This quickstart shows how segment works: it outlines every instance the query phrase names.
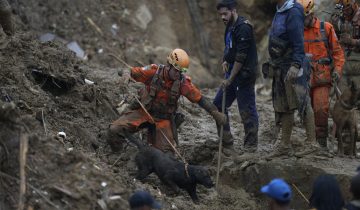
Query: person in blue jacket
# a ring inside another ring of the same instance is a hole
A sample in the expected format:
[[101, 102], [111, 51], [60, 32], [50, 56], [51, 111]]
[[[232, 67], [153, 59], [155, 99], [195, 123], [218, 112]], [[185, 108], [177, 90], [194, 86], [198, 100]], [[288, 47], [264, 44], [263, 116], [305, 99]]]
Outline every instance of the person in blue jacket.
[[276, 122], [278, 126], [281, 126], [281, 143], [275, 150], [271, 157], [292, 154], [290, 140], [294, 122], [294, 111], [297, 109], [306, 129], [307, 140], [306, 147], [300, 152], [294, 154], [297, 155], [303, 155], [317, 151], [318, 145], [316, 144], [314, 114], [310, 104], [309, 89], [310, 69], [309, 59], [305, 56], [304, 47], [304, 20], [305, 18], [303, 6], [294, 0], [277, 0], [277, 10], [270, 31], [268, 48], [271, 60], [263, 65], [263, 70], [264, 78], [273, 78], [272, 96]]
[[[221, 0], [217, 5], [217, 10], [223, 21], [226, 26], [225, 35], [224, 37], [225, 47], [223, 59], [223, 68], [225, 75], [225, 79], [214, 100], [214, 103], [220, 112], [221, 110], [223, 91], [225, 88], [226, 100], [226, 114], [228, 115], [227, 109], [231, 106], [235, 99], [237, 100], [238, 107], [245, 131], [244, 148], [245, 152], [254, 152], [257, 150], [258, 140], [258, 114], [256, 109], [255, 96], [255, 82], [257, 75], [257, 69], [258, 59], [255, 40], [253, 31], [253, 27], [247, 19], [238, 15], [236, 10], [237, 2], [234, 0]], [[224, 127], [224, 132], [223, 141], [224, 147], [232, 147], [234, 140], [230, 130], [230, 124], [229, 121]]]

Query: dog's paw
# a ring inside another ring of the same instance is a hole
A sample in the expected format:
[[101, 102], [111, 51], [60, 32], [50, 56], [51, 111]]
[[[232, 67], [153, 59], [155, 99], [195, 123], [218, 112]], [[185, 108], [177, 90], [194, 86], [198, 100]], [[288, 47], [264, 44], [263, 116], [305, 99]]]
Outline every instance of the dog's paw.
[[175, 195], [181, 194], [180, 193], [180, 188], [175, 185], [171, 185], [173, 186], [169, 186], [169, 190]]
[[201, 204], [199, 203], [201, 202], [197, 199], [192, 201], [194, 202], [193, 203], [197, 205]]

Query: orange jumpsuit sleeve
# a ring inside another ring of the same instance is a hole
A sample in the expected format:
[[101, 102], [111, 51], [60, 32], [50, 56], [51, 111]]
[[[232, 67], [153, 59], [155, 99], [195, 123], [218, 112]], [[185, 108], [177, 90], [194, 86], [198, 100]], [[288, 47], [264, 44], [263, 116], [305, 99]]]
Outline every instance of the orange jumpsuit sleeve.
[[153, 75], [155, 75], [158, 68], [158, 65], [154, 64], [152, 64], [147, 66], [141, 67], [133, 67], [131, 70], [131, 76], [135, 81], [145, 83], [152, 79]]
[[181, 95], [185, 96], [187, 99], [193, 103], [198, 103], [200, 100], [202, 96], [200, 90], [191, 82], [191, 78], [187, 76], [185, 76], [185, 80], [182, 85], [181, 88]]
[[342, 74], [343, 66], [345, 62], [345, 56], [344, 51], [340, 44], [334, 29], [332, 25], [330, 23], [326, 23], [325, 27], [327, 30], [329, 44], [330, 52], [333, 54], [331, 55], [333, 60], [335, 69], [339, 74], [341, 76]]

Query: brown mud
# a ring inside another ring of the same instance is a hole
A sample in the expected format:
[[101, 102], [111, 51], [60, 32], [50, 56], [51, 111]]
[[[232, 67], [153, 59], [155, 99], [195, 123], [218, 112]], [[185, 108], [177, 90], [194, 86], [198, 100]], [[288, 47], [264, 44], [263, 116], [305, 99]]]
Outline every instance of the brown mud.
[[[341, 158], [329, 158], [310, 156], [303, 158], [278, 158], [267, 162], [264, 157], [272, 151], [274, 138], [274, 117], [270, 97], [263, 95], [257, 95], [257, 105], [260, 117], [259, 150], [257, 154], [245, 157], [233, 156], [224, 156], [221, 171], [221, 186], [219, 192], [199, 186], [200, 205], [193, 204], [187, 193], [182, 191], [179, 195], [173, 195], [153, 174], [143, 183], [133, 179], [136, 168], [133, 160], [137, 149], [130, 144], [123, 153], [113, 154], [106, 142], [106, 131], [109, 124], [119, 116], [116, 106], [127, 97], [129, 92], [135, 93], [132, 84], [127, 88], [121, 88], [117, 85], [120, 78], [118, 77], [119, 65], [105, 54], [98, 53], [100, 49], [110, 48], [132, 65], [140, 63], [164, 62], [164, 52], [183, 43], [197, 57], [194, 66], [200, 70], [196, 73], [194, 82], [209, 86], [208, 82], [215, 84], [217, 80], [210, 81], [217, 72], [208, 73], [201, 61], [201, 46], [190, 46], [194, 42], [192, 29], [188, 29], [185, 34], [188, 39], [173, 33], [184, 25], [170, 31], [157, 31], [158, 24], [173, 24], [178, 17], [169, 13], [187, 14], [187, 7], [183, 3], [178, 7], [171, 7], [176, 1], [157, 1], [153, 4], [145, 4], [152, 13], [153, 20], [146, 24], [139, 25], [132, 22], [138, 8], [147, 18], [145, 9], [132, 1], [75, 1], [71, 5], [65, 1], [18, 1], [11, 2], [15, 12], [18, 31], [15, 36], [1, 39], [0, 52], [0, 209], [16, 209], [19, 199], [19, 142], [29, 140], [29, 149], [27, 155], [26, 175], [27, 189], [25, 196], [26, 209], [46, 210], [53, 209], [110, 209], [128, 209], [127, 199], [137, 189], [147, 189], [163, 204], [164, 209], [265, 209], [266, 198], [258, 192], [261, 186], [276, 177], [284, 177], [288, 182], [297, 185], [305, 195], [310, 196], [312, 182], [319, 174], [328, 173], [336, 175], [346, 197], [351, 198], [348, 191], [349, 181], [359, 163], [357, 159]], [[211, 117], [197, 105], [182, 99], [180, 110], [186, 115], [186, 121], [179, 130], [180, 151], [190, 163], [207, 166], [215, 180], [217, 156], [217, 134], [215, 124]], [[40, 43], [38, 39], [39, 34], [53, 32], [65, 40], [76, 40], [83, 46], [88, 56], [88, 60], [80, 60], [64, 46], [64, 41]], [[232, 129], [235, 138], [235, 150], [240, 151], [244, 133], [236, 103], [230, 108]], [[207, 27], [213, 28], [218, 24], [216, 14], [207, 16], [214, 5], [205, 1], [198, 1]], [[300, 149], [306, 135], [298, 122], [293, 133], [294, 147]], [[297, 209], [306, 209], [306, 202], [295, 192], [293, 207]], [[105, 31], [101, 37], [86, 20], [88, 15]], [[110, 29], [113, 23], [119, 24], [121, 35], [113, 35]], [[203, 88], [201, 93], [212, 98], [216, 90]], [[211, 31], [213, 40], [222, 37], [222, 29]], [[254, 22], [260, 22], [268, 11], [264, 9]], [[220, 49], [222, 42], [221, 38], [211, 49]], [[211, 62], [216, 63], [217, 53], [211, 52]], [[167, 11], [164, 16], [156, 17], [155, 11]], [[166, 33], [167, 39], [162, 40], [155, 33]], [[265, 34], [266, 24], [256, 33]], [[58, 132], [66, 132], [66, 138], [58, 137]], [[150, 49], [155, 49], [154, 43], [160, 46], [154, 54]], [[249, 1], [248, 9], [255, 5], [254, 1]], [[192, 21], [189, 17], [185, 17], [184, 24]], [[85, 79], [92, 81], [95, 84], [86, 84]], [[173, 8], [170, 12], [165, 8]]]

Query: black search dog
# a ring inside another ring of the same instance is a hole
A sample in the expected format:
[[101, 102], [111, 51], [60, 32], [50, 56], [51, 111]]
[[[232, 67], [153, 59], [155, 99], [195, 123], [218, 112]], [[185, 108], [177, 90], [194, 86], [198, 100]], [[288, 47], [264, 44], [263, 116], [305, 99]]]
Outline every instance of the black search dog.
[[136, 178], [140, 181], [144, 179], [149, 175], [154, 172], [163, 183], [168, 186], [172, 189], [177, 193], [179, 192], [179, 188], [186, 190], [195, 204], [199, 202], [198, 197], [196, 193], [196, 185], [200, 184], [208, 188], [212, 188], [214, 184], [208, 172], [208, 170], [203, 167], [194, 165], [187, 165], [186, 167], [184, 163], [177, 160], [173, 157], [157, 149], [144, 144], [138, 139], [128, 134], [127, 139], [138, 147], [139, 151], [135, 158], [135, 160], [138, 170]]

